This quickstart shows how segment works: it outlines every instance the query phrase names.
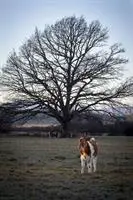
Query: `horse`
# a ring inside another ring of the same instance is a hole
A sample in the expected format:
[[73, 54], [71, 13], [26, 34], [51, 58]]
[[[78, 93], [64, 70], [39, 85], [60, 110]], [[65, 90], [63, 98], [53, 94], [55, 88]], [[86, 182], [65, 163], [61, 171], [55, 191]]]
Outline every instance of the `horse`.
[[79, 141], [79, 150], [80, 154], [81, 168], [81, 174], [83, 174], [85, 170], [85, 166], [87, 165], [88, 171], [88, 173], [95, 172], [96, 172], [97, 168], [96, 165], [97, 167], [97, 159], [98, 149], [97, 144], [95, 138], [88, 138], [90, 139], [83, 137], [81, 137]]
[[54, 137], [58, 138], [58, 131], [52, 131], [54, 130], [50, 131], [49, 132], [49, 137], [52, 137], [50, 138]]

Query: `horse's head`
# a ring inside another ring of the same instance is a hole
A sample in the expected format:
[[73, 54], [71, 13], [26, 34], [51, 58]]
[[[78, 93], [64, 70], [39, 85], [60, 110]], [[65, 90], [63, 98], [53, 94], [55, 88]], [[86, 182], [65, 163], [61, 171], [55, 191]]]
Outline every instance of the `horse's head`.
[[81, 137], [79, 140], [80, 145], [83, 146], [85, 145], [86, 141], [85, 137]]

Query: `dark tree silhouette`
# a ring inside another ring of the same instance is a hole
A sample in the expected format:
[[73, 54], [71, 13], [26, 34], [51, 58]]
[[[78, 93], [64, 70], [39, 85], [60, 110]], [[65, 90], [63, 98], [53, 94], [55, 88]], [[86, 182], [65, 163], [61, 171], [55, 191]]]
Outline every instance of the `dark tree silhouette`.
[[123, 64], [127, 63], [127, 59], [120, 57], [124, 50], [119, 44], [115, 44], [109, 47], [107, 44], [108, 40], [108, 30], [101, 25], [99, 21], [94, 21], [88, 25], [83, 17], [77, 18], [73, 16], [64, 18], [53, 25], [46, 27], [43, 32], [40, 31], [36, 28], [35, 32], [26, 43], [22, 45], [18, 54], [14, 50], [10, 55], [5, 66], [3, 68], [3, 73], [2, 84], [10, 89], [16, 95], [14, 98], [33, 103], [33, 106], [30, 106], [29, 109], [39, 109], [50, 116], [54, 117], [59, 121], [63, 128], [64, 136], [67, 135], [68, 124], [74, 116], [74, 112], [78, 112], [81, 113], [87, 110], [91, 111], [104, 110], [103, 108], [109, 106], [113, 107], [121, 103], [121, 99], [132, 95], [132, 88], [133, 84], [132, 79], [125, 80], [125, 82], [119, 83], [118, 82], [121, 78], [123, 70]]
[[10, 132], [12, 124], [13, 124], [16, 114], [16, 110], [14, 106], [10, 103], [4, 103], [0, 105], [0, 131], [3, 132]]

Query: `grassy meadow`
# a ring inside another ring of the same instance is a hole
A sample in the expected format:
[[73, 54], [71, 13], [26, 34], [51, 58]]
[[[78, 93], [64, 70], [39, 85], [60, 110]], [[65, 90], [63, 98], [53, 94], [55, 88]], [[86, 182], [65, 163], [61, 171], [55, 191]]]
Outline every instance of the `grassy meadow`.
[[129, 200], [133, 200], [133, 137], [106, 137], [102, 136], [97, 138], [99, 146], [98, 171], [92, 174], [88, 174], [86, 168], [86, 173], [82, 175], [80, 173], [80, 162], [78, 148], [78, 138], [70, 139], [63, 139], [23, 136], [10, 136], [0, 138], [0, 200], [77, 200]]

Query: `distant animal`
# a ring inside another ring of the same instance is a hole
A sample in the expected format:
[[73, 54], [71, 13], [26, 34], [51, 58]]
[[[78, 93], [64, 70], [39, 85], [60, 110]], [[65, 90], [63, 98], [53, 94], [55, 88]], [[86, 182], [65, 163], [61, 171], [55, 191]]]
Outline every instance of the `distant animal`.
[[95, 138], [90, 138], [88, 139], [84, 137], [81, 137], [79, 140], [79, 150], [80, 154], [81, 166], [81, 174], [83, 174], [85, 170], [85, 166], [87, 165], [88, 171], [89, 172], [87, 173], [96, 172], [97, 168], [96, 165], [97, 167], [97, 159], [98, 149], [97, 144]]
[[58, 135], [58, 131], [50, 131], [49, 133], [49, 137], [56, 137], [57, 139]]

